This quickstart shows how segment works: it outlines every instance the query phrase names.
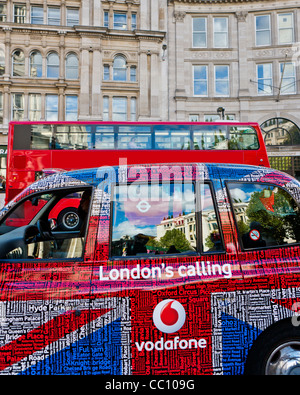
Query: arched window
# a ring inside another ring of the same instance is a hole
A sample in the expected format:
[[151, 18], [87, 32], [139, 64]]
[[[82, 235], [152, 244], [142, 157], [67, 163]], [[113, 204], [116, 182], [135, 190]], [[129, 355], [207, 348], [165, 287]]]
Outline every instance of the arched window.
[[1, 48], [0, 51], [0, 76], [2, 76], [5, 72], [5, 54], [3, 50]]
[[25, 74], [25, 59], [24, 52], [21, 50], [16, 50], [13, 52], [12, 59], [12, 64], [13, 72], [13, 76], [24, 76]]
[[264, 134], [264, 139], [266, 146], [281, 146], [296, 145], [300, 145], [300, 130], [298, 126], [293, 122], [288, 119], [284, 118], [273, 118], [268, 120], [261, 124], [261, 128]]
[[42, 77], [42, 56], [40, 52], [38, 51], [33, 51], [30, 56], [30, 76], [33, 77]]
[[56, 52], [52, 52], [48, 54], [47, 59], [47, 78], [59, 78], [59, 57], [57, 53]]
[[79, 76], [78, 69], [78, 58], [76, 54], [72, 53], [71, 53], [67, 55], [66, 60], [66, 79], [78, 79], [78, 74]]
[[126, 65], [126, 60], [123, 56], [119, 55], [118, 55], [114, 58], [113, 67], [113, 80], [116, 81], [126, 81], [127, 68]]

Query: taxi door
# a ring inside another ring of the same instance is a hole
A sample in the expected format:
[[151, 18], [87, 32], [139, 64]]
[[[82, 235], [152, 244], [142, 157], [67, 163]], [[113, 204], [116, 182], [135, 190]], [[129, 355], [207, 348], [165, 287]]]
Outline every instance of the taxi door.
[[[229, 365], [228, 337], [222, 342], [223, 326], [230, 322], [224, 309], [235, 302], [231, 292], [241, 275], [226, 206], [219, 181], [214, 175], [210, 177], [207, 171], [194, 169], [190, 166], [186, 169], [180, 168], [164, 168], [172, 177], [149, 183], [149, 170], [140, 169], [137, 179], [129, 176], [126, 185], [116, 182], [102, 204], [100, 218], [92, 285], [91, 305], [95, 308], [105, 307], [109, 310], [99, 325], [92, 342], [92, 355], [97, 355], [97, 359], [93, 360], [94, 373], [113, 372], [120, 374], [211, 374], [224, 372], [224, 357]], [[154, 166], [151, 170], [151, 177], [158, 170]], [[182, 174], [185, 169], [187, 173], [183, 183]], [[199, 172], [201, 181], [196, 176]]]
[[80, 229], [67, 232], [61, 230], [56, 218], [51, 218], [52, 228], [48, 222], [50, 212], [58, 198], [63, 198], [66, 205], [67, 195], [77, 199], [87, 189], [77, 188], [70, 188], [66, 185], [62, 190], [44, 190], [44, 192], [26, 192], [4, 217], [0, 223], [0, 286], [1, 290], [0, 313], [0, 374], [19, 374], [23, 375], [46, 374], [86, 374], [91, 372], [89, 341], [89, 322], [104, 312], [98, 311], [90, 312], [89, 305], [91, 271], [95, 239], [93, 219], [83, 238], [79, 235]]

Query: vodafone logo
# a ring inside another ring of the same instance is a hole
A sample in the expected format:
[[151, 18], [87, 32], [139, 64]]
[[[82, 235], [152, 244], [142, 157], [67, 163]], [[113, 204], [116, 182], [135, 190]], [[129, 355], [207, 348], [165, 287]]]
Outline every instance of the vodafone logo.
[[176, 332], [184, 325], [186, 317], [185, 311], [182, 305], [177, 301], [172, 299], [168, 299], [159, 303], [155, 308], [153, 314], [153, 321], [155, 325], [161, 332], [168, 333], [172, 333]]
[[[177, 301], [170, 298], [159, 303], [155, 308], [153, 314], [153, 321], [155, 325], [161, 332], [168, 333], [173, 333], [179, 330], [184, 325], [186, 318], [185, 308]], [[172, 337], [166, 340], [163, 335], [160, 339], [154, 342], [150, 340], [147, 341], [135, 342], [138, 352], [150, 352], [154, 350], [158, 351], [165, 350], [180, 350], [197, 348], [204, 349], [207, 347], [207, 342], [205, 338], [195, 339], [182, 339], [178, 336]]]

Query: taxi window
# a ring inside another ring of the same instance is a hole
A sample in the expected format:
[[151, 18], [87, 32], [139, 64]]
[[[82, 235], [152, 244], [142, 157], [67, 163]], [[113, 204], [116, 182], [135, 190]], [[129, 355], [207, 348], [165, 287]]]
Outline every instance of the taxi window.
[[112, 234], [111, 255], [117, 257], [164, 254], [174, 254], [195, 252], [197, 243], [196, 236], [195, 198], [194, 185], [191, 183], [175, 184], [138, 184], [134, 183], [128, 186], [124, 185], [114, 186], [112, 226]]
[[300, 242], [300, 219], [299, 208], [297, 204], [289, 193], [283, 189], [275, 185], [263, 183], [229, 183], [228, 186], [234, 213], [241, 242], [244, 249], [248, 249], [268, 247], [293, 244]]

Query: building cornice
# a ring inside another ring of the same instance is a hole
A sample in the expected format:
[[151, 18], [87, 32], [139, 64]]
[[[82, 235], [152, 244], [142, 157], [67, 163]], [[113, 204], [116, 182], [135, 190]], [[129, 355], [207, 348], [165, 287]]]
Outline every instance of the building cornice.
[[270, 2], [275, 1], [273, 0], [169, 0], [169, 3], [201, 3], [206, 4], [225, 3], [256, 3], [260, 2], [260, 3], [269, 1]]

